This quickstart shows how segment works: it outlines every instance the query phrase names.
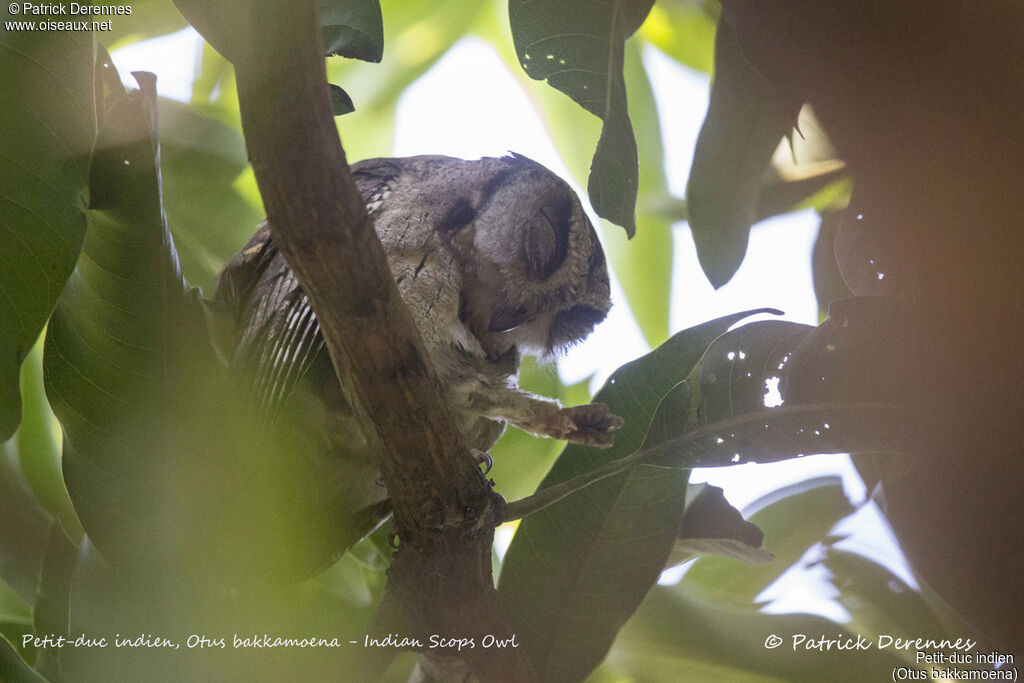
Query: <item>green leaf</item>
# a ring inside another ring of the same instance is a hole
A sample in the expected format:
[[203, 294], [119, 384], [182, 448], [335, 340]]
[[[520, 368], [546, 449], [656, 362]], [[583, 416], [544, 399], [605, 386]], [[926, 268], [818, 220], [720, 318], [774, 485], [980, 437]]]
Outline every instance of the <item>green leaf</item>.
[[[872, 649], [833, 650], [824, 654], [793, 647], [793, 635], [805, 635], [809, 638], [850, 638], [856, 643], [857, 633], [820, 616], [805, 614], [762, 614], [753, 605], [739, 606], [724, 604], [694, 591], [684, 581], [671, 587], [656, 586], [622, 633], [608, 659], [610, 668], [642, 681], [712, 681], [761, 683], [767, 681], [793, 682], [840, 681], [852, 683], [890, 678], [894, 668], [907, 664], [890, 651]], [[764, 645], [771, 635], [781, 638], [781, 645], [773, 650]]]
[[720, 19], [716, 38], [715, 69], [708, 111], [698, 139], [686, 193], [687, 209], [701, 267], [714, 287], [719, 288], [732, 278], [745, 256], [750, 228], [754, 221], [762, 176], [782, 138], [795, 122], [797, 113], [782, 102], [774, 90], [745, 60], [729, 24]]
[[334, 84], [329, 84], [331, 99], [332, 112], [334, 116], [338, 116], [354, 112], [355, 108], [354, 104], [351, 98], [345, 90]]
[[32, 624], [32, 608], [22, 600], [6, 582], [0, 579], [0, 623], [7, 623]]
[[85, 231], [85, 220], [81, 212], [90, 152], [96, 124], [93, 97], [93, 39], [86, 32], [55, 32], [5, 31], [0, 38], [0, 80], [4, 85], [0, 103], [0, 126], [4, 140], [0, 161], [0, 329], [0, 442], [12, 436], [20, 418], [19, 367], [43, 328], [77, 259]]
[[[34, 611], [34, 631], [38, 634], [48, 634], [56, 636], [68, 635], [70, 627], [70, 590], [78, 549], [55, 524], [50, 530], [46, 552], [42, 565]], [[40, 650], [36, 667], [39, 672], [52, 680], [62, 680], [61, 660], [64, 653], [62, 648], [45, 648]]]
[[835, 303], [826, 322], [817, 328], [778, 321], [754, 322], [716, 339], [689, 377], [666, 395], [655, 415], [642, 449], [646, 463], [675, 467], [725, 466], [745, 462], [767, 462], [810, 454], [854, 452], [898, 452], [907, 444], [905, 388], [897, 385], [896, 370], [907, 351], [892, 343], [900, 310], [881, 299], [861, 298]]
[[774, 556], [761, 548], [764, 534], [756, 525], [743, 519], [742, 515], [725, 498], [722, 489], [708, 484], [699, 484], [688, 487], [686, 507], [674, 546], [665, 567], [675, 566], [700, 555], [713, 554], [731, 558], [747, 564], [754, 564], [771, 560]]
[[129, 14], [96, 17], [99, 20], [110, 19], [110, 30], [97, 34], [107, 48], [112, 49], [119, 48], [131, 43], [166, 35], [187, 27], [186, 21], [172, 3], [160, 0], [143, 0], [131, 5], [133, 11]]
[[225, 262], [249, 237], [262, 217], [262, 208], [246, 200], [233, 184], [249, 167], [243, 136], [235, 129], [176, 102], [160, 98], [159, 107], [162, 185], [164, 207], [186, 280], [194, 286], [209, 288]]
[[716, 22], [720, 11], [718, 3], [707, 2], [695, 3], [684, 0], [676, 0], [667, 2], [659, 2], [652, 9], [648, 19], [640, 29], [640, 35], [648, 42], [687, 67], [707, 73], [712, 72]]
[[636, 128], [637, 140], [641, 151], [639, 173], [641, 192], [637, 210], [638, 234], [631, 239], [602, 221], [600, 225], [611, 266], [622, 287], [631, 311], [649, 346], [653, 349], [669, 337], [669, 314], [673, 253], [673, 235], [670, 223], [652, 207], [652, 198], [664, 195], [667, 191], [667, 181], [664, 171], [664, 147], [654, 95], [637, 46], [632, 41], [626, 48], [625, 73], [630, 84], [629, 105]]
[[[82, 256], [48, 328], [44, 364], [47, 393], [65, 432], [64, 472], [68, 490], [89, 536], [112, 564], [146, 569], [185, 582], [244, 582], [305, 575], [323, 568], [381, 519], [381, 509], [360, 509], [359, 483], [345, 467], [370, 469], [318, 449], [320, 433], [288, 420], [272, 423], [257, 411], [214, 352], [206, 309], [183, 279], [162, 206], [154, 81], [150, 75], [138, 74], [141, 90], [115, 96], [97, 141], [90, 177], [89, 228]], [[371, 481], [364, 489], [379, 497]]]
[[45, 396], [42, 361], [43, 338], [41, 337], [22, 366], [21, 375], [21, 389], [23, 401], [23, 419], [16, 435], [19, 462], [27, 483], [38, 501], [49, 514], [56, 518], [69, 536], [77, 540], [81, 538], [83, 530], [71, 503], [63, 479], [61, 464], [60, 429]]
[[642, 25], [653, 4], [653, 0], [614, 0], [609, 3], [581, 0], [558, 3], [541, 2], [537, 0], [509, 0], [510, 24], [516, 51], [523, 69], [531, 78], [547, 81], [550, 85], [566, 94], [581, 106], [602, 119], [604, 123], [592, 164], [588, 187], [591, 202], [598, 215], [624, 227], [629, 237], [635, 233], [635, 210], [638, 187], [637, 147], [628, 113], [624, 75], [624, 41]]
[[143, 89], [115, 96], [98, 137], [90, 173], [89, 227], [82, 256], [62, 295], [47, 332], [44, 369], [48, 397], [65, 431], [64, 471], [67, 487], [87, 531], [107, 547], [138, 548], [143, 538], [116, 538], [110, 522], [124, 517], [139, 523], [154, 499], [129, 485], [150, 460], [145, 430], [159, 428], [159, 405], [168, 398], [183, 339], [197, 330], [198, 309], [186, 288], [164, 219], [161, 196], [156, 129], [155, 79], [149, 74], [137, 76]]
[[804, 481], [775, 491], [753, 505], [765, 505], [762, 509], [750, 516], [749, 521], [762, 529], [765, 538], [764, 547], [775, 556], [773, 561], [753, 566], [744, 566], [726, 558], [710, 556], [699, 558], [683, 577], [682, 582], [687, 584], [687, 590], [703, 596], [721, 606], [754, 606], [756, 598], [781, 575], [802, 558], [811, 547], [821, 542], [836, 523], [854, 511], [845, 494], [838, 478], [830, 477]]
[[383, 54], [383, 24], [379, 0], [326, 0], [320, 3], [320, 20], [324, 46], [327, 56], [337, 55], [372, 62], [380, 62]]
[[[683, 512], [688, 471], [641, 466], [594, 484], [523, 520], [507, 553], [498, 588], [509, 621], [542, 680], [580, 680], [601, 661], [617, 632], [658, 577], [676, 537]], [[540, 487], [542, 491], [611, 462], [638, 449], [662, 394], [687, 374], [713, 339], [753, 311], [728, 316], [678, 333], [655, 351], [618, 369], [594, 397], [626, 420], [611, 449], [602, 451], [569, 445]]]
[[9, 442], [0, 446], [0, 579], [7, 583], [25, 604], [32, 604], [45, 547], [45, 538], [51, 522], [49, 517], [27, 487], [17, 465], [17, 457]]
[[20, 656], [13, 645], [9, 642], [5, 636], [0, 635], [0, 679], [9, 683], [46, 683]]
[[[877, 562], [856, 553], [842, 550], [832, 545], [827, 550], [823, 564], [832, 574], [832, 582], [838, 592], [838, 601], [845, 607], [852, 617], [851, 629], [874, 639], [881, 634], [919, 634], [924, 637], [938, 637], [947, 634], [939, 619], [929, 608], [919, 592], [909, 586], [891, 571]], [[911, 662], [916, 662], [915, 653], [904, 651], [904, 655]], [[947, 633], [953, 637], [959, 634]]]

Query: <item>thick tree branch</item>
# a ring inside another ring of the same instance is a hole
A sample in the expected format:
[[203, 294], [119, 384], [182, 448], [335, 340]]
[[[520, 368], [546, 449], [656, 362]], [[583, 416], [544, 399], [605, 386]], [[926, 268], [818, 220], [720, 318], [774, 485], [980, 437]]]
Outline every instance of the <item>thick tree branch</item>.
[[[382, 248], [349, 170], [331, 114], [316, 1], [286, 2], [265, 0], [242, 5], [250, 15], [237, 19], [254, 30], [233, 48], [242, 120], [247, 146], [275, 241], [310, 299], [336, 370], [369, 441], [379, 447], [381, 471], [390, 496], [401, 544], [390, 571], [388, 589], [421, 633], [480, 638], [486, 633], [507, 637], [507, 630], [493, 591], [490, 558], [491, 539], [502, 506], [461, 441], [424, 353], [422, 341], [396, 289]], [[470, 666], [485, 680], [530, 680], [536, 677], [520, 649], [485, 650], [470, 650]], [[178, 4], [201, 10], [189, 0]]]

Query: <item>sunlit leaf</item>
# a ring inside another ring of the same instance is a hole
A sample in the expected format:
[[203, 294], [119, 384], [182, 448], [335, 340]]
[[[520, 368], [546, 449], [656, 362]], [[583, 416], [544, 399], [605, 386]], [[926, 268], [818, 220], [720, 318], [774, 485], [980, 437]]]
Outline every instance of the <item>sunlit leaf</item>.
[[637, 149], [628, 112], [623, 71], [625, 41], [642, 24], [653, 4], [653, 0], [614, 0], [610, 3], [581, 0], [556, 4], [531, 0], [509, 0], [509, 14], [514, 43], [521, 66], [532, 79], [545, 80], [553, 87], [565, 93], [581, 106], [602, 119], [604, 123], [592, 164], [588, 187], [591, 202], [598, 215], [624, 227], [631, 237], [635, 231], [635, 210], [638, 185]]
[[[542, 680], [579, 680], [600, 663], [617, 632], [656, 580], [674, 543], [684, 508], [688, 471], [641, 466], [593, 485], [523, 520], [509, 549], [499, 584], [499, 593], [510, 622]], [[710, 342], [751, 311], [719, 319], [678, 333], [655, 351], [618, 369], [594, 397], [626, 420], [612, 447], [604, 452], [573, 445], [568, 446], [540, 487], [546, 489], [632, 452], [639, 446], [661, 395], [688, 373]]]
[[717, 288], [729, 281], [739, 267], [745, 255], [750, 228], [754, 221], [762, 175], [783, 135], [792, 128], [797, 114], [745, 60], [729, 24], [720, 20], [715, 44], [715, 74], [712, 82], [709, 108], [699, 136], [686, 192], [687, 210], [701, 266], [712, 285]]
[[3, 132], [3, 150], [0, 154], [0, 372], [0, 442], [12, 436], [20, 418], [19, 367], [40, 334], [75, 263], [85, 231], [85, 219], [81, 212], [89, 159], [96, 122], [93, 98], [93, 41], [90, 33], [5, 31], [0, 35], [0, 81], [4, 84], [0, 102], [0, 128]]

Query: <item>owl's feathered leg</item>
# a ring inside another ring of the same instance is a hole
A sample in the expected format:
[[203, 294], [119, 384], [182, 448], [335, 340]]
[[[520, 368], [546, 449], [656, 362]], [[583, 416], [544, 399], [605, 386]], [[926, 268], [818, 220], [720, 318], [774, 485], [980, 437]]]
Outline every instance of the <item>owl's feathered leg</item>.
[[562, 407], [558, 402], [531, 394], [504, 383], [493, 383], [482, 377], [476, 382], [462, 384], [451, 388], [455, 405], [489, 418], [501, 420], [533, 434], [601, 448], [609, 448], [613, 443], [613, 433], [624, 425], [622, 418], [609, 413], [606, 404], [596, 403], [566, 407]]

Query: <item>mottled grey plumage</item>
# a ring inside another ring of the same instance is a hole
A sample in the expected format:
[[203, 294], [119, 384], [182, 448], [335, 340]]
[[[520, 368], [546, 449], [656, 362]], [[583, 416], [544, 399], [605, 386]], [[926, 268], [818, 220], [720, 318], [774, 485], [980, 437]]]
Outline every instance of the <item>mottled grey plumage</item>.
[[[585, 337], [604, 318], [610, 306], [608, 274], [599, 241], [575, 194], [563, 181], [542, 166], [520, 155], [467, 161], [439, 156], [365, 160], [352, 166], [353, 176], [372, 216], [402, 298], [412, 314], [458, 424], [470, 447], [486, 452], [508, 422], [533, 433], [606, 448], [622, 421], [599, 404], [562, 408], [556, 402], [521, 391], [515, 383], [521, 353], [546, 357]], [[254, 391], [264, 409], [277, 412], [299, 388], [316, 397], [323, 415], [351, 445], [351, 425], [346, 423], [348, 412], [330, 365], [316, 319], [295, 279], [264, 226], [227, 266], [219, 278], [217, 297], [233, 312], [239, 335], [233, 363], [251, 377]]]

